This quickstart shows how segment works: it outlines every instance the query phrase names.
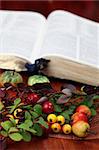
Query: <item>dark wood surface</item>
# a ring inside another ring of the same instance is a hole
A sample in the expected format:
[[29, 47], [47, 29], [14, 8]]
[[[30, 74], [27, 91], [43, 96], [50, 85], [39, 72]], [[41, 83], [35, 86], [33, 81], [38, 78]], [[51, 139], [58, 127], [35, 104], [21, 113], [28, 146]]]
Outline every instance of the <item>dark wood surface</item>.
[[31, 142], [27, 143], [23, 142], [10, 144], [8, 146], [8, 150], [99, 150], [99, 140], [96, 140], [82, 141], [67, 140], [61, 139], [52, 138], [44, 139], [40, 139], [34, 138]]
[[81, 16], [84, 17], [91, 19], [95, 21], [99, 22], [99, 1], [97, 0], [90, 0], [92, 1], [83, 0], [79, 1], [81, 0], [57, 0], [59, 1], [55, 0], [0, 0], [0, 9], [15, 10], [23, 10], [32, 11], [36, 11], [41, 13], [47, 17], [49, 13], [53, 11], [53, 10], [60, 9], [66, 10]]
[[[0, 9], [19, 10], [24, 10], [37, 11], [43, 14], [47, 17], [49, 13], [53, 10], [58, 9], [63, 9], [69, 11], [70, 11], [79, 15], [96, 21], [99, 22], [99, 1], [84, 1], [80, 2], [76, 1], [77, 2], [71, 1], [63, 1], [57, 2], [52, 0], [50, 1], [27, 1], [21, 1], [17, 0], [19, 1], [12, 0], [14, 1], [4, 0], [0, 0]], [[8, 150], [67, 150], [99, 150], [99, 140], [98, 140], [78, 141], [62, 139], [52, 138], [33, 138], [33, 140], [31, 142], [27, 143], [23, 142], [15, 143], [14, 142], [8, 144]], [[54, 82], [54, 87], [57, 88], [61, 85], [61, 81], [60, 83]]]

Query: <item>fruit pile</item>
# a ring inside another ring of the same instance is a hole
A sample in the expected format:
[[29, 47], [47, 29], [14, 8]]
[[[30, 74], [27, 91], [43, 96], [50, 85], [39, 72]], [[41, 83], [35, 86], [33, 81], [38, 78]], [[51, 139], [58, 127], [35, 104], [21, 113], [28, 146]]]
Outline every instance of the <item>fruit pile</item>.
[[88, 124], [88, 120], [91, 116], [91, 111], [88, 106], [84, 105], [81, 105], [77, 107], [74, 113], [71, 117], [70, 122], [70, 124], [66, 124], [65, 121], [65, 117], [61, 115], [56, 116], [55, 114], [49, 114], [47, 118], [48, 123], [50, 124], [51, 128], [54, 133], [61, 133], [63, 132], [65, 134], [70, 134], [71, 132], [75, 134], [76, 136], [81, 137], [85, 137], [89, 131], [90, 127], [89, 122]]
[[13, 140], [16, 141], [24, 140], [25, 141], [30, 141], [33, 135], [34, 136], [44, 136], [54, 132], [55, 133], [70, 134], [70, 133], [75, 135], [79, 137], [85, 137], [90, 132], [90, 128], [92, 117], [96, 115], [96, 106], [94, 102], [95, 100], [99, 99], [99, 89], [96, 87], [85, 86], [81, 87], [82, 88], [78, 90], [75, 86], [71, 84], [67, 84], [63, 86], [62, 87], [59, 92], [55, 91], [52, 87], [49, 80], [46, 76], [40, 75], [34, 75], [29, 77], [27, 83], [23, 83], [23, 79], [21, 75], [18, 73], [11, 71], [4, 71], [0, 76], [1, 87], [0, 90], [0, 136], [3, 137], [8, 137]]
[[59, 133], [64, 132], [62, 133], [67, 134], [71, 133], [71, 125], [69, 124], [65, 124], [65, 117], [61, 115], [56, 116], [55, 114], [49, 114], [47, 118], [47, 120], [51, 127], [51, 130], [55, 133]]

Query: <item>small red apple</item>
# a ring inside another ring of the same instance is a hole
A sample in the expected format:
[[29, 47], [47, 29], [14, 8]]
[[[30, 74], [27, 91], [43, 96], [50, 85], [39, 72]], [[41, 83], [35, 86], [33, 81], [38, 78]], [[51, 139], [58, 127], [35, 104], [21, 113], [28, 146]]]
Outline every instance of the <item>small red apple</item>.
[[35, 104], [39, 99], [40, 98], [38, 94], [34, 93], [29, 93], [27, 97], [26, 103], [27, 102], [29, 104]]
[[83, 113], [85, 113], [89, 118], [91, 115], [91, 111], [89, 107], [85, 105], [81, 105], [77, 107], [76, 112]]
[[77, 112], [75, 113], [71, 116], [72, 124], [76, 123], [78, 121], [82, 121], [80, 120], [87, 122], [88, 122], [88, 118], [87, 118], [86, 114]]
[[52, 103], [48, 101], [46, 101], [45, 103], [44, 101], [42, 108], [44, 109], [42, 109], [44, 113], [49, 114], [53, 112], [54, 112], [54, 107]]

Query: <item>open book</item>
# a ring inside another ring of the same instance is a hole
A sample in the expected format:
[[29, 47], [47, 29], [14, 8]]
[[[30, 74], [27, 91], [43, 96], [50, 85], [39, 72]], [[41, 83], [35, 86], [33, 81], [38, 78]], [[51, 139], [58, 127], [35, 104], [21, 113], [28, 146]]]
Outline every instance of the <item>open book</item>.
[[8, 11], [0, 10], [0, 68], [7, 69], [13, 69], [17, 71], [21, 71], [25, 70], [24, 65], [27, 62], [34, 63], [35, 59], [43, 57], [43, 58], [47, 58], [51, 60], [48, 67], [44, 72], [46, 75], [53, 76], [65, 79], [67, 79], [98, 86], [99, 84], [99, 24], [88, 20], [68, 12], [60, 10], [55, 11], [50, 14], [47, 19], [42, 15], [38, 13], [34, 12], [18, 11]]

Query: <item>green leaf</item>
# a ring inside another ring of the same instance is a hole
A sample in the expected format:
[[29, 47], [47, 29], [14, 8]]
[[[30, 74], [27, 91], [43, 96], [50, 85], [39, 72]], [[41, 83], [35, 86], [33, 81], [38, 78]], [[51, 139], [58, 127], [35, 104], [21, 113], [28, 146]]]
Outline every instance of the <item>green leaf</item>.
[[76, 106], [74, 105], [70, 105], [69, 109], [75, 110]]
[[92, 99], [94, 100], [99, 99], [99, 95], [95, 95], [95, 97], [94, 95]]
[[36, 124], [33, 125], [35, 126], [33, 126], [36, 131], [37, 131], [36, 135], [38, 136], [42, 136], [43, 132], [42, 127], [41, 129], [40, 125]]
[[3, 128], [4, 129], [7, 131], [14, 125], [10, 122], [12, 121], [4, 121], [6, 122], [1, 122], [1, 125]]
[[27, 130], [29, 127], [27, 124], [23, 123], [17, 126], [17, 127], [24, 130]]
[[12, 109], [14, 107], [12, 106], [7, 106], [8, 109]]
[[24, 106], [23, 104], [22, 108], [25, 109], [31, 110], [32, 106], [33, 105], [26, 105]]
[[67, 111], [69, 115], [73, 114], [76, 107], [75, 105], [71, 105]]
[[54, 105], [54, 108], [55, 112], [62, 112], [62, 110], [61, 106], [57, 105]]
[[96, 114], [96, 110], [93, 108], [91, 108], [92, 117], [93, 116], [97, 115]]
[[18, 128], [22, 129], [26, 131], [28, 131], [34, 134], [37, 132], [32, 128], [28, 128], [30, 127], [25, 123], [21, 123], [23, 124], [18, 125]]
[[36, 134], [36, 130], [35, 132], [34, 128], [29, 128], [26, 130], [32, 133], [32, 134]]
[[74, 111], [75, 110], [69, 109], [67, 110], [68, 114], [68, 115], [72, 115]]
[[27, 142], [31, 141], [31, 134], [29, 132], [23, 131], [22, 130], [21, 134], [23, 138], [24, 141]]
[[31, 120], [31, 115], [27, 110], [25, 113], [25, 119], [27, 120]]
[[25, 120], [24, 124], [25, 123], [28, 127], [31, 127], [33, 124], [34, 123], [30, 120]]
[[5, 83], [21, 83], [23, 81], [22, 76], [18, 73], [14, 71], [6, 71], [2, 73], [0, 78], [0, 82]]
[[7, 131], [3, 130], [0, 132], [0, 133], [2, 136], [7, 137], [8, 135]]
[[18, 127], [18, 128], [26, 130], [28, 127], [28, 125], [24, 123], [22, 123], [16, 127]]
[[39, 116], [36, 112], [32, 111], [30, 111], [31, 114], [34, 119], [38, 118]]
[[89, 100], [91, 101], [88, 101], [87, 105], [88, 107], [92, 107], [93, 103], [93, 100]]
[[10, 111], [9, 112], [11, 115], [16, 108], [16, 105], [13, 105]]
[[23, 138], [21, 134], [19, 133], [12, 133], [8, 135], [10, 136], [9, 137], [14, 141], [21, 141]]
[[22, 99], [18, 98], [14, 101], [14, 105], [7, 108], [11, 108], [9, 113], [12, 114], [10, 113], [14, 113], [13, 112], [17, 107], [20, 103], [22, 101], [20, 100]]
[[36, 104], [33, 108], [34, 111], [39, 115], [43, 114], [42, 113], [42, 106], [40, 104]]
[[46, 128], [48, 128], [48, 124], [46, 123], [42, 117], [41, 116], [37, 122], [38, 123]]
[[22, 83], [23, 82], [23, 78], [22, 77], [19, 73], [14, 71], [11, 76], [11, 83]]
[[10, 128], [8, 133], [14, 132], [18, 132], [18, 129], [16, 127], [12, 127]]
[[16, 126], [16, 122], [14, 118], [10, 118], [8, 119], [12, 122], [13, 126]]
[[0, 76], [0, 82], [5, 83], [9, 83], [11, 79], [9, 71], [7, 71], [3, 72]]
[[93, 105], [93, 100], [84, 100], [86, 101], [82, 102], [82, 104], [87, 106], [90, 107]]
[[17, 105], [22, 101], [20, 100], [22, 99], [18, 98], [14, 101], [14, 105], [18, 106]]
[[65, 111], [61, 113], [62, 117], [63, 115], [65, 119], [70, 121], [70, 117], [68, 113], [68, 111]]

